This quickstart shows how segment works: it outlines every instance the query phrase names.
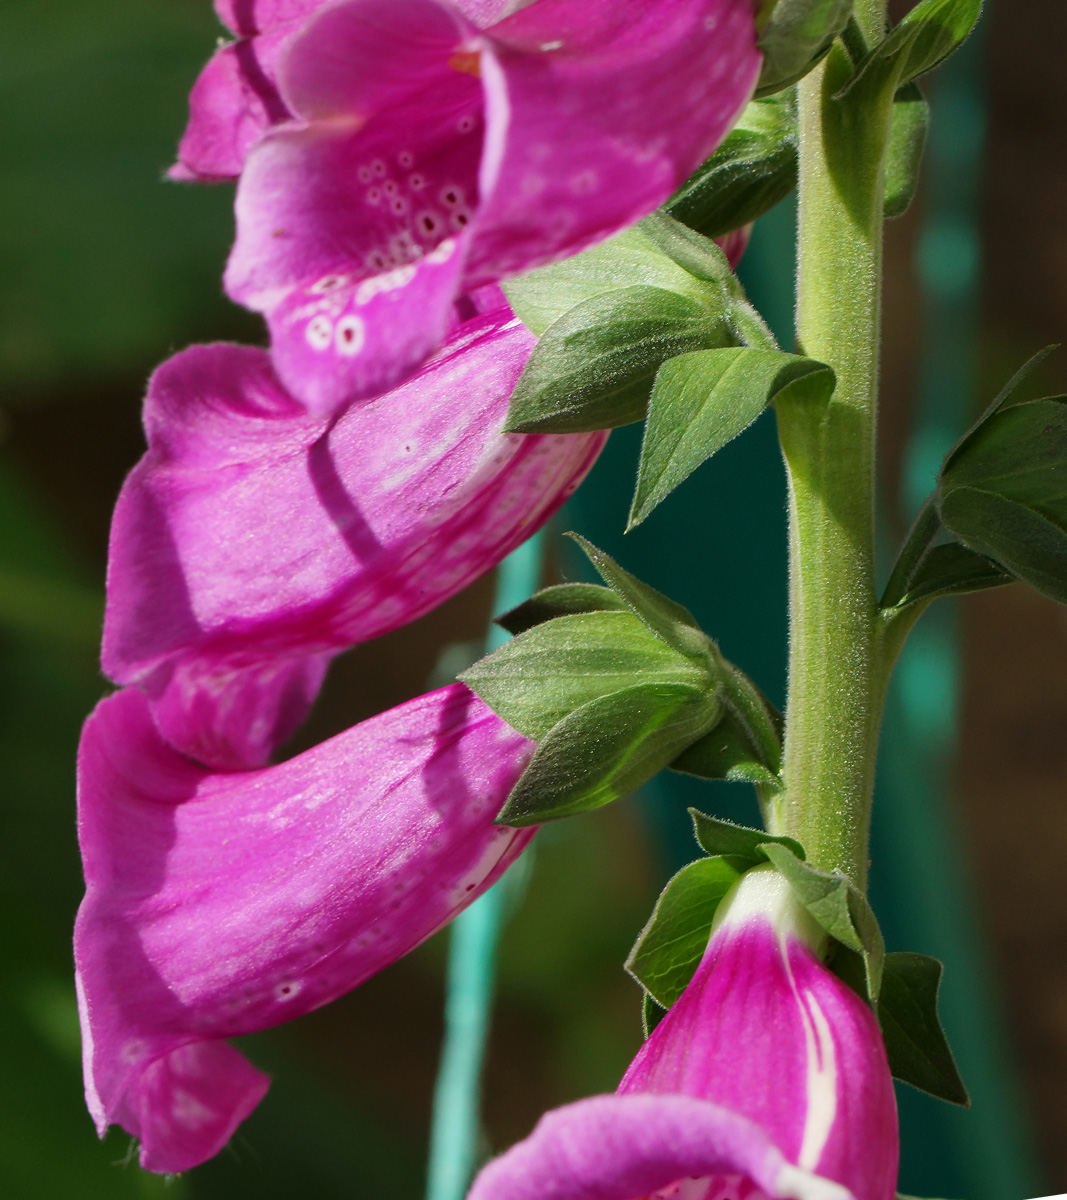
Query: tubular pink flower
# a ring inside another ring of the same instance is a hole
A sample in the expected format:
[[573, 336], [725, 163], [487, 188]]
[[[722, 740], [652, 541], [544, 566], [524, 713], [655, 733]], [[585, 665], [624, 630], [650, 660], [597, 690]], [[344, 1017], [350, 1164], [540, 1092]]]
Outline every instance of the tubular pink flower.
[[[214, 142], [243, 145], [252, 126], [272, 124], [249, 148], [236, 196], [237, 238], [227, 269], [226, 289], [235, 300], [267, 315], [278, 372], [293, 394], [317, 414], [380, 392], [406, 376], [439, 344], [452, 325], [457, 295], [579, 251], [631, 224], [661, 203], [718, 144], [751, 94], [760, 66], [751, 0], [538, 0], [482, 28], [442, 0], [336, 0], [319, 8], [277, 42], [279, 26], [260, 21], [256, 43], [247, 46], [273, 78], [272, 105], [294, 117], [276, 124], [264, 100], [251, 124], [218, 59], [193, 106], [232, 129]], [[470, 16], [485, 20], [501, 11], [494, 3], [469, 5]]]
[[220, 769], [260, 766], [305, 715], [332, 654], [418, 618], [482, 574], [536, 530], [573, 491], [595, 460], [606, 435], [532, 436], [501, 433], [510, 394], [535, 340], [505, 308], [465, 323], [441, 352], [404, 386], [331, 421], [312, 417], [280, 387], [265, 350], [227, 345], [192, 347], [164, 364], [151, 380], [144, 413], [149, 452], [130, 475], [118, 500], [112, 530], [102, 664], [111, 679], [147, 690], [161, 732], [180, 749]]
[[247, 773], [215, 774], [179, 754], [158, 735], [140, 691], [128, 689], [103, 700], [85, 726], [79, 756], [79, 829], [87, 886], [75, 933], [87, 1101], [101, 1136], [115, 1122], [141, 1140], [141, 1165], [158, 1172], [184, 1171], [216, 1153], [263, 1096], [269, 1080], [221, 1039], [260, 1030], [311, 1011], [351, 989], [434, 933], [495, 881], [527, 844], [533, 831], [495, 827], [493, 820], [534, 748], [458, 683], [381, 714], [281, 765]]
[[764, 1196], [800, 1200], [893, 1200], [896, 1185], [898, 1146], [895, 1100], [880, 1029], [868, 1006], [822, 964], [815, 950], [821, 936], [782, 878], [769, 865], [747, 872], [721, 910], [705, 956], [688, 987], [639, 1051], [613, 1097], [596, 1097], [548, 1114], [529, 1137], [486, 1168], [473, 1187], [469, 1200], [740, 1200]]

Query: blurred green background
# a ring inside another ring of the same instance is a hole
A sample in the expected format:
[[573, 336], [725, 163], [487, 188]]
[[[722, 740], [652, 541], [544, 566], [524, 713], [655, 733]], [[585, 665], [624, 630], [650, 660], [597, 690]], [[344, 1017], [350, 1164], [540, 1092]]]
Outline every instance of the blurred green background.
[[[82, 1102], [68, 934], [81, 891], [73, 823], [73, 760], [80, 721], [108, 686], [95, 667], [108, 517], [123, 474], [142, 451], [137, 411], [146, 375], [161, 358], [195, 339], [261, 340], [261, 324], [223, 300], [218, 281], [231, 233], [231, 190], [162, 183], [185, 118], [185, 94], [219, 33], [206, 0], [6, 0], [0, 14], [0, 955], [0, 1195], [18, 1200], [144, 1197], [247, 1198], [420, 1197], [441, 1023], [444, 937], [437, 938], [336, 1005], [249, 1041], [248, 1050], [276, 1079], [268, 1098], [219, 1159], [169, 1184], [139, 1172], [121, 1131], [98, 1144]], [[903, 1091], [905, 1191], [1005, 1200], [1067, 1189], [1067, 909], [1057, 851], [1067, 848], [1067, 622], [1053, 604], [1015, 587], [975, 599], [931, 625], [893, 703], [876, 836], [875, 897], [892, 946], [945, 954], [953, 968], [945, 1013], [979, 1103], [962, 1115]], [[925, 418], [912, 410], [918, 392], [927, 414], [980, 403], [1022, 358], [1067, 329], [1067, 81], [1058, 62], [1067, 26], [1062, 0], [1018, 0], [992, 8], [983, 57], [976, 49], [934, 109], [948, 158], [912, 213], [889, 229], [883, 457], [887, 538], [901, 529]], [[683, 816], [688, 802], [754, 822], [749, 793], [666, 777], [622, 805], [543, 831], [523, 904], [506, 929], [486, 1083], [486, 1151], [521, 1138], [545, 1108], [614, 1085], [640, 1040], [638, 990], [619, 966], [668, 874], [693, 855]], [[682, 488], [637, 534], [621, 539], [636, 455], [635, 430], [620, 431], [565, 518], [646, 578], [676, 595], [780, 703], [786, 638], [783, 480], [767, 417]], [[299, 744], [307, 744], [425, 689], [446, 647], [482, 636], [492, 600], [488, 579], [415, 625], [344, 656]], [[791, 215], [787, 205], [761, 222], [744, 268], [751, 291], [780, 331], [790, 326]], [[922, 272], [936, 215], [982, 220], [973, 264], [983, 271], [962, 293], [938, 295]], [[985, 156], [953, 174], [951, 151], [963, 129]], [[555, 540], [548, 573], [580, 571]]]

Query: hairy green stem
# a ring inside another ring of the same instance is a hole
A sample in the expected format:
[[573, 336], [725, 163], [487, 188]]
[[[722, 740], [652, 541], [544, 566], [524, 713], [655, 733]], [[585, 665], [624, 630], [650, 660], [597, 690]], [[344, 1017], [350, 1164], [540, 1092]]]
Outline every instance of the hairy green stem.
[[[800, 171], [797, 333], [802, 353], [832, 365], [838, 381], [829, 405], [819, 406], [787, 393], [777, 404], [779, 431], [789, 479], [790, 559], [790, 661], [783, 772], [785, 787], [770, 806], [773, 831], [798, 837], [816, 867], [846, 872], [861, 888], [865, 884], [871, 795], [886, 673], [879, 648], [880, 621], [874, 578], [874, 475], [880, 323], [883, 168], [887, 110], [831, 99], [852, 73], [847, 54], [839, 47], [799, 85]], [[879, 37], [885, 11], [873, 0], [861, 1], [856, 12], [868, 41]]]

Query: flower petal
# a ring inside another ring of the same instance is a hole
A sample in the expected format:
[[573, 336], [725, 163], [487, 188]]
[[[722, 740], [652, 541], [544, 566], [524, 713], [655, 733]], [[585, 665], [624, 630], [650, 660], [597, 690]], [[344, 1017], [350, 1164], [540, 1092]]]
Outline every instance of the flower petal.
[[663, 201], [715, 149], [751, 96], [761, 66], [750, 0], [540, 0], [487, 30], [481, 70], [486, 90], [487, 133], [480, 180], [482, 202], [468, 265], [467, 287], [521, 272], [576, 252], [643, 217]]
[[[140, 1163], [146, 1170], [162, 1173], [182, 1172], [214, 1156], [224, 1147], [240, 1123], [248, 1117], [268, 1091], [270, 1080], [227, 1042], [208, 1041], [189, 1044], [155, 1059], [132, 1083], [112, 1119], [141, 1141]], [[103, 1135], [109, 1122], [105, 1119], [99, 1132]]]
[[278, 52], [293, 26], [262, 36], [242, 40], [219, 48], [202, 71], [190, 92], [188, 124], [179, 144], [177, 165], [169, 171], [170, 178], [206, 181], [236, 178], [240, 173], [251, 145], [269, 126], [291, 119], [292, 115], [276, 89], [275, 70]]
[[112, 529], [103, 657], [104, 670], [119, 683], [139, 683], [151, 692], [164, 733], [189, 754], [223, 768], [259, 765], [300, 718], [314, 694], [319, 666], [300, 661], [339, 650], [414, 620], [473, 581], [523, 541], [570, 495], [594, 461], [606, 435], [529, 436], [501, 434], [509, 396], [535, 340], [506, 309], [470, 320], [422, 372], [397, 391], [345, 413], [332, 424], [312, 418], [281, 389], [264, 350], [224, 345], [192, 347], [159, 368], [151, 383], [144, 413], [150, 450], [128, 479], [117, 503]]
[[179, 146], [178, 162], [168, 173], [172, 179], [208, 181], [238, 177], [252, 143], [268, 128], [293, 116], [278, 92], [276, 73], [278, 55], [286, 41], [326, 0], [216, 0], [215, 8], [220, 21], [238, 36], [238, 42], [220, 47], [196, 80], [189, 99], [190, 118]]
[[247, 37], [272, 31], [282, 25], [294, 24], [309, 16], [324, 4], [327, 0], [215, 0], [214, 7], [219, 20], [236, 35]]
[[[530, 833], [496, 826], [492, 822], [534, 748], [460, 685], [452, 685], [371, 719], [279, 766], [248, 773], [214, 774], [176, 752], [155, 731], [144, 695], [132, 688], [104, 700], [86, 724], [79, 753], [79, 831], [88, 888], [76, 924], [75, 948], [85, 1032], [87, 1097], [100, 1128], [119, 1120], [143, 1139], [142, 1161], [162, 1170], [182, 1169], [210, 1154], [258, 1099], [266, 1083], [225, 1051], [201, 1045], [265, 1028], [317, 1008], [347, 991], [433, 934], [494, 881], [529, 841]], [[174, 1052], [199, 1045], [185, 1057]]]
[[688, 1179], [705, 1184], [684, 1193], [693, 1200], [724, 1200], [733, 1196], [799, 1200], [850, 1200], [845, 1188], [789, 1165], [762, 1129], [744, 1118], [708, 1102], [684, 1096], [593, 1096], [545, 1115], [529, 1137], [483, 1169], [471, 1189], [467, 1200], [636, 1200]]
[[294, 658], [266, 658], [263, 662], [229, 664], [223, 655], [175, 657], [154, 673], [141, 685], [149, 696], [156, 727], [170, 743], [218, 770], [241, 770], [263, 765], [301, 724], [317, 698], [333, 654], [323, 653]]
[[[738, 925], [728, 919], [716, 932], [692, 981], [640, 1050], [620, 1084], [619, 1093], [678, 1093], [707, 1099], [759, 1123], [789, 1160], [847, 1187], [866, 1200], [891, 1200], [895, 1193], [898, 1146], [895, 1097], [880, 1030], [872, 1011], [846, 984], [828, 970], [804, 941], [774, 924], [766, 915], [749, 913]], [[788, 893], [788, 885], [768, 867], [768, 877]]]

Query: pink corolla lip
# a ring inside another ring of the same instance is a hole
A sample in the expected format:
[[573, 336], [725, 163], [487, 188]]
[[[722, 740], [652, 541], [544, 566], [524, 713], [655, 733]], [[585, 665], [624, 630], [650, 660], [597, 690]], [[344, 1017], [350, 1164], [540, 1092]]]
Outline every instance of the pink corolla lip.
[[160, 367], [151, 381], [144, 411], [149, 451], [125, 483], [112, 521], [103, 668], [116, 682], [144, 687], [161, 730], [178, 748], [220, 769], [260, 766], [308, 711], [332, 654], [414, 620], [472, 582], [533, 533], [570, 495], [593, 463], [607, 435], [530, 436], [501, 433], [510, 396], [535, 340], [507, 310], [500, 308], [466, 322], [419, 375], [377, 401], [350, 409], [333, 421], [311, 417], [280, 386], [265, 350], [227, 345], [191, 347]]
[[799, 905], [784, 879], [768, 866], [749, 871], [723, 903], [704, 958], [688, 987], [641, 1048], [613, 1097], [601, 1097], [552, 1113], [530, 1137], [487, 1168], [472, 1190], [470, 1200], [632, 1200], [639, 1197], [715, 1200], [749, 1196], [893, 1200], [899, 1152], [895, 1099], [881, 1034], [872, 1012], [857, 995], [823, 965], [815, 950], [824, 937]]
[[101, 1135], [116, 1122], [141, 1140], [141, 1165], [158, 1172], [183, 1171], [217, 1152], [266, 1091], [267, 1079], [221, 1039], [260, 1030], [313, 1010], [346, 992], [429, 937], [495, 881], [528, 843], [532, 834], [492, 824], [534, 748], [458, 683], [390, 710], [278, 766], [247, 773], [215, 774], [178, 753], [158, 735], [141, 692], [131, 688], [105, 699], [86, 723], [79, 754], [79, 832], [88, 889], [76, 923], [75, 952], [83, 1029], [87, 1102]]
[[[279, 373], [294, 394], [315, 413], [379, 393], [411, 373], [449, 332], [458, 294], [572, 254], [624, 228], [659, 205], [721, 141], [752, 92], [760, 66], [751, 0], [538, 0], [481, 29], [441, 0], [333, 0], [299, 23], [272, 60], [278, 102], [294, 119], [272, 124], [249, 148], [236, 195], [237, 237], [226, 272], [226, 289], [235, 300], [266, 315]], [[211, 95], [230, 96], [224, 82]], [[216, 97], [211, 112], [226, 110]]]
[[528, 1138], [488, 1165], [476, 1179], [467, 1200], [764, 1200], [854, 1200], [849, 1190], [790, 1164], [757, 1124], [717, 1105], [687, 1096], [616, 1095], [591, 1097], [546, 1114]]

